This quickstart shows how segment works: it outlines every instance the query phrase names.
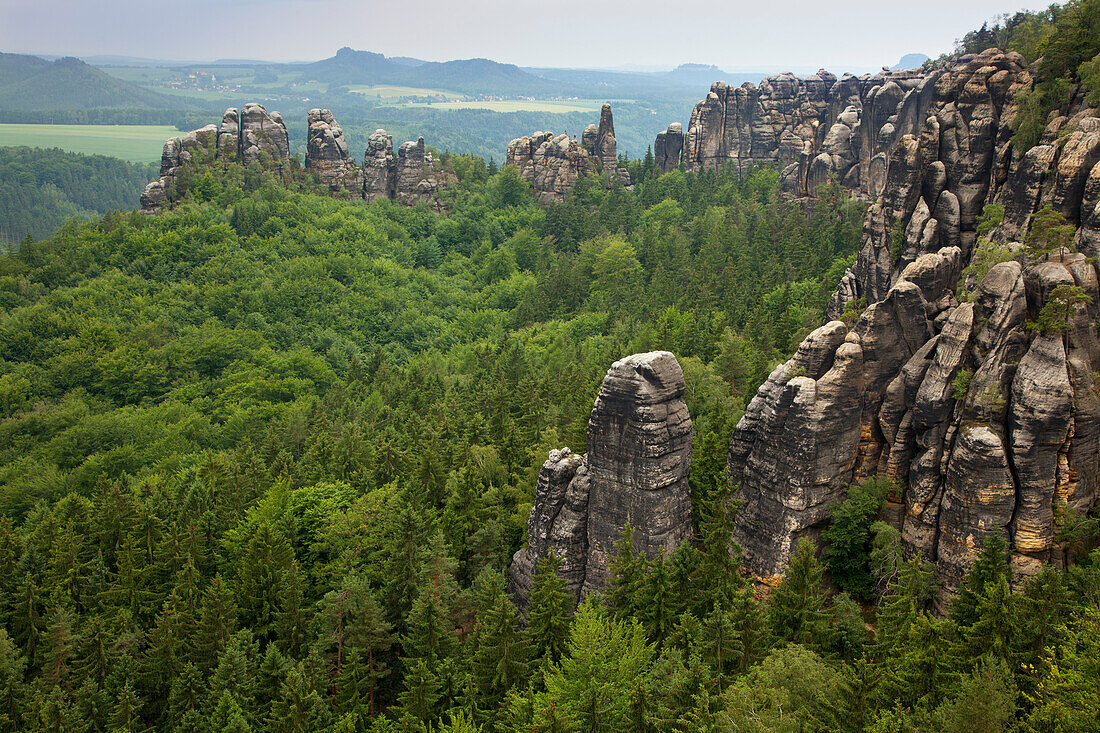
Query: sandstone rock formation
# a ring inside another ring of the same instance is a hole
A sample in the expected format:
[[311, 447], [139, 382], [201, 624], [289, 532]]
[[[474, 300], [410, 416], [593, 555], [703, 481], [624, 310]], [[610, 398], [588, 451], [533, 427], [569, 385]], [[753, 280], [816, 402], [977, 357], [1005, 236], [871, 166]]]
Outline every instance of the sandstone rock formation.
[[259, 159], [261, 152], [267, 152], [278, 166], [290, 156], [286, 127], [279, 112], [268, 114], [263, 106], [255, 103], [246, 105], [243, 115], [235, 108], [226, 109], [220, 126], [212, 124], [166, 141], [162, 155], [159, 177], [146, 186], [140, 198], [142, 210], [152, 212], [171, 201], [176, 170], [181, 164], [218, 162], [224, 164], [240, 161], [247, 163]]
[[307, 150], [304, 167], [309, 171], [316, 173], [322, 182], [329, 187], [331, 191], [359, 197], [363, 189], [363, 174], [349, 154], [348, 146], [342, 130], [329, 109], [311, 109], [308, 114]]
[[544, 203], [561, 202], [573, 187], [579, 177], [591, 170], [587, 151], [565, 133], [555, 137], [552, 132], [539, 132], [510, 141], [507, 149], [506, 164], [516, 166], [521, 176], [532, 185], [535, 196]]
[[684, 141], [684, 136], [681, 123], [676, 122], [669, 125], [665, 132], [658, 133], [654, 146], [655, 167], [659, 174], [667, 173], [677, 169], [681, 163]]
[[[1032, 83], [1020, 57], [989, 50], [909, 84], [889, 78], [869, 97], [863, 80], [849, 80], [853, 94], [829, 95], [843, 112], [820, 143], [830, 157], [853, 161], [847, 173], [866, 185], [866, 170], [886, 182], [863, 190], [879, 194], [867, 212], [857, 262], [838, 285], [827, 312], [835, 319], [854, 298], [869, 304], [851, 328], [836, 319], [807, 336], [792, 359], [775, 370], [750, 403], [731, 440], [727, 467], [744, 500], [735, 531], [749, 568], [764, 581], [781, 575], [797, 538], [818, 533], [848, 484], [878, 473], [890, 477], [898, 487], [881, 516], [900, 529], [906, 549], [935, 561], [949, 593], [962, 580], [984, 538], [996, 531], [1008, 536], [1015, 580], [1036, 573], [1043, 563], [1065, 561], [1056, 540], [1061, 505], [1084, 513], [1097, 503], [1100, 437], [1100, 345], [1095, 328], [1100, 292], [1095, 256], [1100, 245], [1100, 122], [1091, 109], [1074, 109], [1052, 121], [1053, 136], [1021, 156], [1009, 143], [1015, 98]], [[967, 275], [968, 303], [956, 301], [956, 289], [976, 246], [976, 223], [986, 204], [1004, 203], [1005, 219], [988, 236], [1017, 250], [1017, 259], [993, 266], [979, 283]], [[1083, 254], [1060, 251], [1045, 261], [1027, 260], [1021, 246], [1033, 214], [1044, 205], [1055, 206], [1078, 230], [1076, 242]], [[1028, 328], [1062, 283], [1080, 287], [1092, 300], [1068, 310], [1065, 331]], [[850, 127], [855, 155], [846, 158], [836, 124]], [[719, 157], [698, 155], [705, 119], [689, 152], [696, 166]], [[874, 120], [876, 149], [860, 131], [866, 120]], [[765, 135], [749, 126], [750, 158]], [[801, 93], [798, 81], [787, 79], [782, 99]], [[855, 101], [862, 101], [861, 122], [849, 125]], [[753, 96], [748, 89], [733, 97], [738, 105]]]
[[364, 184], [363, 190], [365, 200], [370, 201], [379, 198], [395, 198], [394, 177], [395, 163], [392, 136], [388, 134], [382, 129], [377, 129], [369, 138], [364, 158], [363, 168]]
[[507, 148], [506, 165], [515, 165], [522, 177], [530, 183], [537, 198], [545, 203], [563, 201], [567, 192], [571, 190], [579, 177], [590, 172], [606, 172], [608, 185], [618, 182], [628, 187], [632, 184], [626, 170], [618, 167], [617, 149], [611, 105], [603, 104], [599, 126], [590, 123], [583, 132], [580, 143], [565, 133], [556, 136], [551, 132], [540, 131], [511, 141]]
[[245, 105], [240, 115], [240, 158], [246, 164], [259, 159], [262, 153], [267, 153], [276, 161], [288, 159], [289, 155], [289, 142], [286, 127], [281, 114], [277, 112], [268, 113], [262, 105], [255, 103], [250, 103]]
[[508, 579], [522, 607], [526, 605], [538, 561], [552, 551], [563, 560], [559, 573], [577, 599], [608, 584], [615, 545], [625, 524], [633, 525], [635, 546], [651, 558], [664, 549], [668, 553], [691, 534], [691, 511], [688, 481], [691, 443], [691, 422], [684, 399], [685, 383], [678, 361], [667, 351], [632, 355], [614, 363], [608, 371], [592, 409], [588, 429], [588, 454], [579, 457], [567, 448], [552, 451], [540, 471], [534, 503], [528, 525], [528, 545], [515, 554]]
[[[392, 139], [383, 129], [370, 135], [362, 169], [358, 167], [350, 154], [343, 131], [329, 109], [309, 110], [305, 169], [315, 174], [334, 196], [372, 201], [382, 196], [409, 205], [426, 202], [439, 212], [443, 207], [438, 195], [455, 177], [433, 160], [423, 139], [404, 143], [395, 157]], [[289, 140], [282, 116], [277, 112], [268, 113], [262, 105], [250, 103], [240, 112], [235, 108], [226, 109], [220, 126], [210, 125], [167, 141], [164, 148], [159, 178], [147, 185], [141, 196], [141, 209], [151, 213], [175, 200], [173, 185], [177, 167], [186, 163], [248, 164], [270, 158], [276, 168], [281, 170], [289, 156]]]

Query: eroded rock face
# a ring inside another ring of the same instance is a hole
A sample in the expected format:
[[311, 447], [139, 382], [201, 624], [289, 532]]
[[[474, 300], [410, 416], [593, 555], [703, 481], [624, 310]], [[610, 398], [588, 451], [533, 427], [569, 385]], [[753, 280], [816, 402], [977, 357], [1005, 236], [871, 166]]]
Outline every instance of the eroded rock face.
[[264, 106], [256, 103], [248, 103], [242, 110], [240, 116], [240, 158], [246, 164], [259, 159], [262, 153], [268, 153], [274, 161], [286, 160], [289, 156], [289, 142], [286, 127], [281, 114], [277, 112], [268, 113]]
[[552, 132], [539, 132], [510, 141], [507, 150], [506, 165], [515, 165], [521, 176], [531, 184], [536, 197], [544, 203], [561, 202], [576, 183], [577, 179], [591, 170], [588, 151], [564, 133], [555, 137]]
[[667, 173], [677, 169], [680, 164], [684, 142], [684, 136], [681, 123], [671, 123], [665, 131], [657, 135], [654, 146], [654, 154], [656, 170], [660, 173]]
[[[793, 542], [823, 529], [831, 505], [843, 497], [846, 485], [876, 474], [888, 475], [898, 487], [881, 516], [901, 530], [906, 549], [936, 562], [948, 594], [960, 583], [985, 538], [995, 531], [1007, 534], [1016, 581], [1065, 558], [1056, 540], [1061, 503], [1085, 512], [1097, 502], [1100, 399], [1094, 388], [1100, 361], [1096, 330], [1098, 290], [1095, 255], [1100, 253], [1100, 124], [1090, 109], [1070, 109], [1052, 120], [1042, 144], [1021, 155], [1009, 143], [1016, 96], [1032, 83], [1020, 57], [989, 50], [915, 83], [883, 78], [873, 94], [851, 78], [842, 100], [832, 93], [834, 110], [846, 105], [821, 141], [822, 153], [848, 160], [866, 185], [865, 171], [884, 181], [866, 216], [858, 261], [840, 282], [827, 310], [833, 318], [856, 297], [870, 304], [850, 330], [836, 320], [809, 335], [792, 360], [776, 369], [750, 403], [729, 448], [729, 471], [745, 502], [737, 519], [736, 535], [750, 569], [765, 581], [783, 573]], [[988, 236], [1018, 252], [1017, 260], [994, 265], [979, 283], [969, 278], [970, 302], [958, 303], [954, 293], [975, 246], [977, 218], [991, 201], [1005, 205], [1005, 218]], [[739, 93], [717, 90], [697, 109], [700, 126], [687, 147], [697, 166], [733, 151], [711, 133], [710, 110], [744, 121], [743, 104], [760, 104], [763, 91], [745, 87]], [[1076, 241], [1083, 254], [1059, 252], [1044, 262], [1026, 262], [1021, 246], [1035, 212], [1045, 204], [1057, 208], [1078, 230]], [[1059, 284], [1077, 285], [1093, 300], [1068, 312], [1064, 331], [1041, 333], [1029, 328]], [[767, 99], [817, 98], [809, 87], [786, 77], [771, 85]], [[739, 154], [767, 136], [750, 125], [741, 131]], [[863, 128], [870, 120], [879, 145], [869, 160]], [[795, 133], [823, 117], [789, 118]], [[853, 119], [854, 98], [862, 103], [859, 122]]]
[[323, 184], [327, 185], [332, 192], [350, 196], [361, 197], [363, 188], [363, 179], [362, 172], [351, 157], [342, 129], [328, 109], [312, 109], [308, 114], [307, 150], [305, 162], [306, 169], [317, 174]]
[[535, 196], [544, 203], [561, 202], [583, 174], [600, 171], [605, 172], [608, 186], [616, 182], [628, 187], [632, 184], [626, 169], [618, 168], [617, 149], [611, 107], [606, 103], [601, 110], [600, 125], [591, 124], [586, 127], [579, 142], [565, 133], [556, 136], [551, 132], [540, 131], [511, 141], [507, 148], [506, 165], [514, 165], [522, 177], [531, 184]]
[[604, 380], [589, 419], [587, 455], [577, 456], [566, 449], [552, 451], [541, 469], [528, 528], [528, 545], [516, 553], [509, 574], [510, 584], [522, 606], [526, 604], [537, 562], [551, 550], [563, 560], [560, 574], [578, 601], [587, 593], [604, 588], [609, 580], [615, 544], [626, 524], [633, 526], [636, 549], [652, 558], [662, 551], [670, 552], [691, 534], [691, 511], [688, 475], [690, 464], [691, 422], [684, 399], [685, 385], [682, 371], [674, 356], [667, 351], [634, 355], [613, 363]]
[[[316, 174], [334, 196], [371, 201], [382, 196], [411, 206], [426, 201], [437, 211], [444, 210], [438, 194], [454, 180], [454, 176], [433, 160], [423, 140], [403, 143], [395, 157], [392, 139], [383, 129], [370, 135], [362, 169], [355, 164], [342, 130], [329, 109], [309, 110], [305, 168]], [[234, 163], [249, 164], [269, 157], [275, 168], [281, 169], [288, 159], [289, 145], [285, 123], [278, 112], [268, 113], [262, 105], [251, 103], [239, 112], [235, 107], [227, 109], [219, 126], [210, 125], [165, 142], [159, 178], [149, 183], [141, 195], [141, 208], [149, 214], [174, 201], [173, 183], [177, 166], [191, 162], [229, 164]]]

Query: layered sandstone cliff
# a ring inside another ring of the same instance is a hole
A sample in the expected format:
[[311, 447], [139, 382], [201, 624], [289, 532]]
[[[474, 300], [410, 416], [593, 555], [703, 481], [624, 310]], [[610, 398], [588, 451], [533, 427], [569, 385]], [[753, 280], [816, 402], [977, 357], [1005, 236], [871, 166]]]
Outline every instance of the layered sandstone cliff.
[[633, 355], [614, 363], [608, 371], [591, 412], [587, 434], [588, 454], [576, 455], [567, 448], [552, 451], [539, 473], [535, 501], [528, 523], [528, 545], [515, 553], [508, 580], [522, 607], [526, 605], [537, 563], [551, 551], [563, 561], [559, 572], [578, 601], [588, 592], [607, 586], [616, 543], [625, 525], [633, 525], [636, 548], [650, 557], [678, 546], [691, 532], [691, 510], [688, 477], [691, 443], [691, 422], [684, 399], [685, 385], [683, 374], [674, 356], [667, 351]]
[[[1009, 142], [1015, 97], [1030, 86], [1031, 78], [1016, 56], [989, 51], [927, 76], [897, 103], [920, 112], [919, 125], [900, 113], [892, 125], [893, 144], [870, 157], [882, 155], [884, 188], [867, 213], [858, 260], [840, 283], [828, 309], [832, 319], [864, 302], [868, 304], [851, 327], [836, 319], [807, 336], [792, 359], [776, 368], [751, 402], [732, 437], [727, 467], [744, 500], [735, 531], [749, 568], [763, 580], [780, 575], [797, 538], [820, 532], [833, 504], [843, 498], [848, 484], [878, 473], [891, 477], [898, 487], [882, 516], [901, 530], [906, 550], [934, 560], [949, 591], [960, 582], [985, 537], [997, 531], [1008, 536], [1016, 579], [1035, 573], [1044, 562], [1063, 563], [1065, 550], [1055, 541], [1065, 508], [1087, 512], [1097, 500], [1100, 435], [1100, 348], [1096, 333], [1098, 292], [1096, 258], [1100, 251], [1100, 125], [1093, 110], [1076, 108], [1053, 120], [1044, 144], [1020, 155]], [[1078, 229], [1075, 240], [1080, 252], [1056, 251], [1044, 257], [1028, 256], [1021, 245], [1034, 213], [1050, 204]], [[979, 282], [966, 269], [975, 251], [977, 220], [991, 202], [1005, 205], [1005, 219], [988, 235], [1016, 256], [991, 268]], [[1090, 303], [1051, 302], [1059, 283], [1080, 288]], [[1039, 317], [1046, 307], [1066, 312], [1061, 326], [1040, 328]]]

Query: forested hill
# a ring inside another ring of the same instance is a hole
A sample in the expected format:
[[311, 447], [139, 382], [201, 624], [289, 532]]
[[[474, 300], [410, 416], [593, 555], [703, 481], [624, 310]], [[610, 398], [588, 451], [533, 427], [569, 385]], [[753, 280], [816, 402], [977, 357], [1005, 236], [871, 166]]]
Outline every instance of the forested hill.
[[0, 147], [0, 243], [10, 246], [29, 234], [34, 238], [48, 237], [71, 216], [89, 218], [115, 210], [130, 210], [150, 176], [155, 174], [157, 166], [135, 164], [105, 156], [68, 153], [58, 149], [35, 149], [24, 147]]
[[74, 110], [100, 108], [154, 110], [180, 110], [191, 109], [195, 106], [189, 101], [177, 99], [145, 89], [135, 84], [116, 78], [77, 59], [69, 57], [50, 62], [31, 56], [0, 53], [0, 110]]

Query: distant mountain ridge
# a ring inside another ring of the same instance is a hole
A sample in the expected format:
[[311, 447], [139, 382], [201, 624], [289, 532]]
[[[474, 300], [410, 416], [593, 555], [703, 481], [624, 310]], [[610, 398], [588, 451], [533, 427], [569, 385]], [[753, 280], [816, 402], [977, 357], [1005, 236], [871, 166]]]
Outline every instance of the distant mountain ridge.
[[37, 57], [17, 54], [0, 54], [0, 110], [40, 110], [113, 108], [186, 110], [194, 106], [187, 102], [154, 92], [110, 75], [76, 58], [66, 57], [50, 62]]

